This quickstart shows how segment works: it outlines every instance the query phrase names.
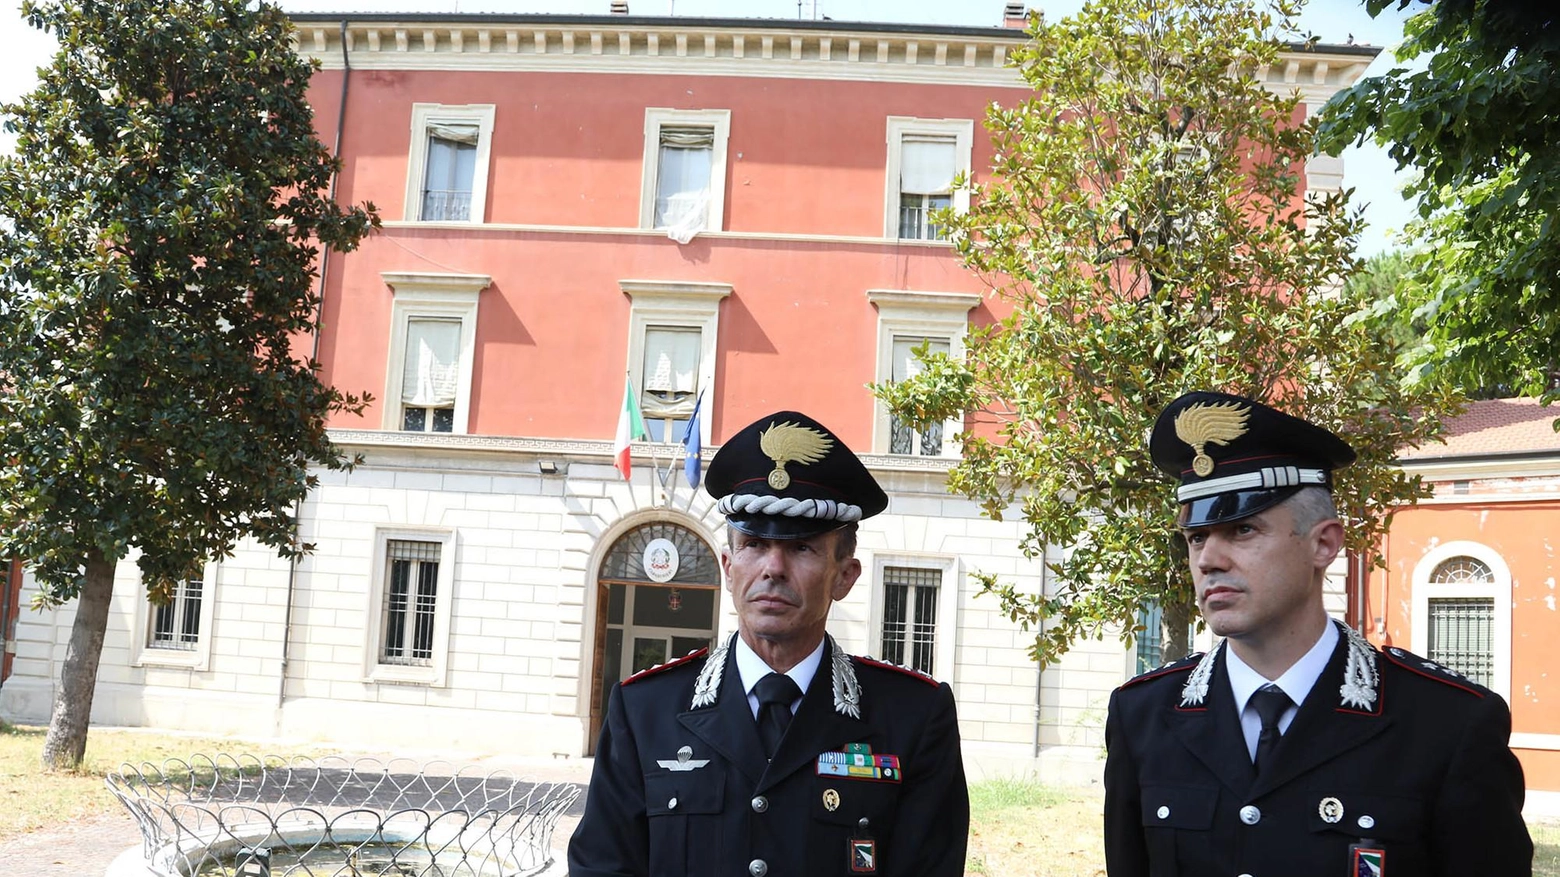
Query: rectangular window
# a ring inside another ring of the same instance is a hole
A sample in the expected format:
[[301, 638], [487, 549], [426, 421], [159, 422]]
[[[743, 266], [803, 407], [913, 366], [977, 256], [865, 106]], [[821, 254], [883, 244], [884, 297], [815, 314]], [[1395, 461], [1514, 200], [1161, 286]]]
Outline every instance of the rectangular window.
[[719, 231], [723, 227], [727, 153], [730, 125], [730, 110], [680, 110], [652, 107], [645, 110], [645, 138], [641, 184], [640, 227], [666, 230], [667, 235], [680, 243], [688, 243], [699, 231]]
[[[944, 424], [940, 422], [932, 423], [918, 429], [897, 416], [891, 415], [889, 453], [910, 455], [941, 456], [943, 451], [943, 438]], [[893, 346], [890, 380], [894, 382], [906, 380], [919, 373], [922, 367], [912, 351], [923, 344], [927, 345], [928, 352], [946, 354], [950, 353], [950, 342], [946, 340], [895, 336]]]
[[431, 665], [434, 652], [434, 635], [441, 543], [404, 540], [388, 540], [386, 553], [388, 566], [383, 619], [384, 640], [381, 658], [382, 663], [425, 667]]
[[148, 632], [147, 648], [181, 651], [193, 651], [199, 646], [200, 634], [203, 582], [199, 580], [190, 580], [179, 584], [171, 601], [159, 606], [152, 606], [152, 617]]
[[1431, 660], [1458, 672], [1481, 685], [1489, 686], [1493, 683], [1494, 660], [1494, 598], [1430, 598], [1428, 609], [1428, 656]]
[[928, 674], [933, 673], [938, 596], [942, 575], [939, 569], [889, 566], [884, 568], [882, 642], [883, 660], [917, 669]]
[[453, 432], [454, 414], [460, 383], [462, 320], [411, 316], [407, 322], [402, 383], [402, 431]]
[[666, 126], [661, 128], [656, 173], [656, 190], [653, 227], [677, 231], [696, 232], [709, 228], [709, 213], [714, 146], [714, 127]]
[[483, 223], [495, 114], [495, 104], [447, 105], [432, 103], [413, 103], [412, 108], [404, 213], [406, 221]]
[[470, 220], [480, 129], [477, 125], [455, 125], [434, 123], [429, 125], [426, 166], [423, 186], [420, 218], [425, 221], [465, 221]]
[[899, 209], [899, 239], [943, 240], [945, 230], [931, 220], [931, 211], [952, 206], [952, 182], [957, 171], [956, 142], [954, 136], [936, 136], [905, 134], [901, 142], [900, 152]]
[[648, 326], [644, 334], [643, 390], [640, 401], [643, 415], [653, 441], [676, 442], [681, 440], [684, 426], [691, 416], [698, 389], [700, 354], [703, 343], [702, 332], [698, 327], [682, 326]]
[[1142, 629], [1137, 633], [1135, 645], [1135, 665], [1134, 676], [1159, 667], [1163, 662], [1163, 642], [1162, 611], [1157, 601], [1145, 605], [1139, 609], [1137, 620]]

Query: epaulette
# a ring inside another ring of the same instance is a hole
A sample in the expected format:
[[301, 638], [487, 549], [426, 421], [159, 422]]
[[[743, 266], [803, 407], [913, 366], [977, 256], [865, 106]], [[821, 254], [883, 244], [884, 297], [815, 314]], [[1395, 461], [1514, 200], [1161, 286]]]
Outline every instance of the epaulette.
[[1467, 692], [1481, 698], [1485, 695], [1486, 689], [1455, 670], [1396, 647], [1385, 647], [1379, 650], [1392, 663], [1410, 672]]
[[939, 685], [935, 678], [919, 670], [901, 665], [888, 662], [865, 656], [852, 656], [854, 660], [865, 665], [887, 670], [894, 671], [926, 683], [935, 687]]
[[1188, 671], [1194, 668], [1204, 655], [1200, 652], [1192, 653], [1181, 659], [1168, 662], [1154, 669], [1146, 671], [1124, 682], [1119, 688], [1125, 688], [1160, 677]]
[[685, 656], [640, 671], [624, 679], [621, 684], [625, 686], [653, 675], [669, 670], [705, 656], [709, 651], [708, 646], [691, 652]]

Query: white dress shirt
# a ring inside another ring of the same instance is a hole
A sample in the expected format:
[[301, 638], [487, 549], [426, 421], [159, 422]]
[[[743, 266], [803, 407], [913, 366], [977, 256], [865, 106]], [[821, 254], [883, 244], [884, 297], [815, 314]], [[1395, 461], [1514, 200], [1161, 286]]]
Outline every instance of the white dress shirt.
[[1281, 733], [1287, 730], [1301, 705], [1331, 657], [1339, 638], [1338, 627], [1329, 619], [1319, 639], [1308, 652], [1286, 670], [1278, 679], [1268, 680], [1240, 659], [1228, 642], [1225, 647], [1226, 667], [1234, 703], [1239, 716], [1249, 756], [1254, 760], [1262, 722], [1255, 708], [1248, 708], [1249, 700], [1257, 689], [1271, 682], [1285, 692], [1293, 703], [1281, 714], [1278, 725]]
[[[758, 718], [759, 702], [754, 689], [759, 680], [775, 671], [764, 662], [738, 633], [736, 640], [736, 665], [753, 717]], [[821, 664], [825, 640], [821, 640], [816, 648], [805, 658], [786, 673], [804, 694]], [[793, 716], [799, 706], [801, 698], [799, 697], [789, 705]]]

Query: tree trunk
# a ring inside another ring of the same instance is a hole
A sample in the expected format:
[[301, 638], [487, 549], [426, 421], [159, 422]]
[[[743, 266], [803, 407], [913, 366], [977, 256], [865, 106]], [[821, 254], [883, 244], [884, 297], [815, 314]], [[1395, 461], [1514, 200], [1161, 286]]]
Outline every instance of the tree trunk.
[[1162, 627], [1163, 645], [1161, 654], [1164, 661], [1178, 661], [1190, 652], [1190, 631], [1193, 615], [1193, 605], [1189, 602], [1184, 601], [1162, 604]]
[[104, 559], [100, 552], [95, 550], [89, 554], [85, 567], [85, 582], [78, 598], [75, 619], [52, 709], [50, 724], [41, 755], [42, 766], [47, 770], [75, 770], [84, 759], [93, 697], [112, 593], [115, 564]]

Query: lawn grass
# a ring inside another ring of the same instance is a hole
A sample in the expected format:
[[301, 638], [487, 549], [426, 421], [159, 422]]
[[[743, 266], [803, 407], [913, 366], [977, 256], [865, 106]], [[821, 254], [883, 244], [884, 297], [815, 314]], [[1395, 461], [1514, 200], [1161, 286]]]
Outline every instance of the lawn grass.
[[42, 769], [40, 759], [46, 728], [15, 726], [0, 722], [0, 843], [21, 834], [67, 822], [127, 813], [105, 786], [105, 776], [125, 762], [161, 764], [167, 758], [188, 758], [196, 753], [238, 753], [296, 755], [309, 752], [270, 753], [233, 739], [218, 739], [121, 729], [92, 729], [89, 735], [85, 761], [78, 771], [49, 772]]
[[[972, 818], [966, 874], [999, 877], [1101, 877], [1105, 876], [1101, 830], [1103, 794], [1098, 788], [1058, 788], [1023, 779], [1001, 779], [975, 783], [970, 786]], [[1560, 877], [1560, 821], [1535, 821], [1528, 824], [1535, 846], [1533, 877]]]

